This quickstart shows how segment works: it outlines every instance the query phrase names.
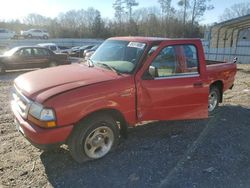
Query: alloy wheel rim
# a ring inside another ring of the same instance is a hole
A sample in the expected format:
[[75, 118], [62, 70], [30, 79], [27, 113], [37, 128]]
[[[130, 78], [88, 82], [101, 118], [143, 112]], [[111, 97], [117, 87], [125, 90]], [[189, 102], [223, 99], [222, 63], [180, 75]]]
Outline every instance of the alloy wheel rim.
[[218, 101], [218, 97], [216, 92], [215, 91], [211, 91], [213, 92], [210, 92], [209, 97], [208, 107], [208, 111], [210, 112], [214, 110], [216, 106]]
[[85, 140], [84, 147], [85, 152], [88, 157], [91, 158], [95, 159], [100, 158], [104, 156], [110, 151], [114, 141], [114, 134], [112, 130], [109, 127], [105, 126], [100, 126], [92, 131], [87, 137]]

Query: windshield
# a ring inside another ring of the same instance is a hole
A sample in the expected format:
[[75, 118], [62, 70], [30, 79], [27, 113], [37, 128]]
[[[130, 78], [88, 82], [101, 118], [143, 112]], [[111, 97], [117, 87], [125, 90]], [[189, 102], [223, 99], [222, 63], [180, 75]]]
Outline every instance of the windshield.
[[19, 50], [19, 47], [14, 47], [16, 48], [12, 48], [11, 50], [5, 52], [4, 55], [7, 56], [12, 56], [15, 52]]
[[112, 68], [121, 73], [131, 73], [134, 69], [140, 58], [145, 49], [146, 45], [145, 43], [136, 42], [132, 42], [115, 40], [107, 40], [101, 45], [93, 55], [91, 58], [91, 60], [94, 64], [95, 65], [99, 66], [101, 64], [105, 64]]

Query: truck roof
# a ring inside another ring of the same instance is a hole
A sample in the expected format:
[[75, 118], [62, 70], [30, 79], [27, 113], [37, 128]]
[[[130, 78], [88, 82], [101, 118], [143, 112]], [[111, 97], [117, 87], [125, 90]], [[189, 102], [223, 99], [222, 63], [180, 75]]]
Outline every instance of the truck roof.
[[121, 37], [114, 37], [107, 39], [110, 40], [122, 40], [127, 41], [142, 42], [146, 43], [150, 42], [148, 43], [155, 42], [160, 42], [170, 40], [182, 40], [195, 41], [199, 40], [200, 42], [200, 39], [198, 38], [168, 38], [154, 37], [150, 37], [134, 36], [123, 36]]

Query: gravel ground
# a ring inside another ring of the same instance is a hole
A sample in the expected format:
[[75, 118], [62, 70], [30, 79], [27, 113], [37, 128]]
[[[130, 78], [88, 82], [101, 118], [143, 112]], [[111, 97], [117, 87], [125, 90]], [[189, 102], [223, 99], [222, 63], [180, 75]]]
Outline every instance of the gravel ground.
[[10, 89], [14, 78], [24, 72], [16, 72], [8, 73], [0, 77], [0, 187], [119, 187], [228, 187], [249, 187], [250, 183], [250, 75], [250, 65], [239, 65], [235, 86], [232, 90], [226, 92], [224, 96], [224, 102], [221, 106], [217, 114], [207, 120], [189, 121], [178, 121], [150, 123], [130, 130], [128, 139], [122, 141], [117, 150], [112, 153], [103, 159], [79, 165], [72, 160], [66, 146], [54, 152], [43, 152], [33, 146], [15, 130], [13, 122], [13, 117], [10, 110]]

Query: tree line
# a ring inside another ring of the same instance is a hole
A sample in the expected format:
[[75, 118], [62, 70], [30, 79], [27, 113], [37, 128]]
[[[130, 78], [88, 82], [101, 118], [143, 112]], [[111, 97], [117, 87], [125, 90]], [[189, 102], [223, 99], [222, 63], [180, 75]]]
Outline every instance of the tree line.
[[[15, 20], [7, 22], [0, 22], [0, 28], [8, 28], [18, 32], [25, 29], [36, 28], [47, 29], [51, 36], [51, 37], [68, 38], [107, 38], [113, 36], [123, 36], [127, 35], [142, 36], [173, 37], [202, 37], [205, 26], [199, 24], [199, 21], [202, 19], [205, 12], [213, 9], [213, 5], [210, 4], [210, 0], [179, 0], [175, 6], [171, 0], [158, 0], [159, 6], [146, 7], [140, 7], [139, 3], [135, 0], [114, 0], [113, 4], [114, 14], [114, 18], [102, 18], [100, 11], [94, 8], [90, 8], [77, 10], [71, 10], [64, 13], [60, 13], [56, 18], [45, 17], [45, 16], [34, 13], [27, 15], [22, 21], [18, 20]], [[229, 15], [232, 16], [233, 12]]]

